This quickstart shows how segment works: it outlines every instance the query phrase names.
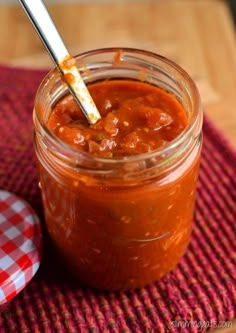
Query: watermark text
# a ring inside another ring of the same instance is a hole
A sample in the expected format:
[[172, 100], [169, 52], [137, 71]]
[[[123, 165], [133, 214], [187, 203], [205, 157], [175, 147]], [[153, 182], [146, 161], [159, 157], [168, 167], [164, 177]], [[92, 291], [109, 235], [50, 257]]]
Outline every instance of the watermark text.
[[170, 322], [173, 327], [180, 328], [202, 328], [200, 329], [207, 328], [232, 328], [232, 321], [218, 321], [214, 320], [206, 321], [197, 321], [179, 320], [175, 320]]

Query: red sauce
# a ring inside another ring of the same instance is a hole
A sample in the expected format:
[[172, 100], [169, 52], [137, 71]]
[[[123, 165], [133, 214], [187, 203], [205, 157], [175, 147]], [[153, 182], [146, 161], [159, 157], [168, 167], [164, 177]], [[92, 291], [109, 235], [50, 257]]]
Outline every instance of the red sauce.
[[72, 67], [76, 65], [76, 60], [75, 58], [70, 56], [69, 54], [68, 56], [66, 56], [64, 60], [61, 62], [60, 67], [65, 70], [66, 69], [70, 70]]
[[60, 68], [63, 72], [62, 79], [64, 82], [69, 84], [70, 85], [74, 83], [75, 79], [73, 74], [69, 72], [70, 73], [65, 73], [66, 71], [70, 71], [76, 64], [76, 59], [69, 55], [64, 58], [64, 59], [60, 64]]
[[118, 50], [115, 55], [114, 58], [114, 63], [115, 65], [119, 65], [121, 63], [121, 59], [122, 51], [120, 50]]
[[[190, 237], [199, 159], [199, 151], [195, 151], [170, 172], [166, 171], [162, 179], [156, 177], [148, 181], [136, 180], [132, 186], [124, 179], [114, 186], [102, 179], [96, 181], [92, 175], [83, 175], [82, 171], [70, 171], [61, 169], [55, 176], [40, 163], [40, 178], [48, 231], [61, 257], [75, 275], [82, 281], [91, 286], [102, 289], [114, 290], [141, 287], [148, 283], [160, 278], [175, 266], [185, 251]], [[53, 109], [47, 125], [52, 132], [68, 145], [96, 156], [111, 158], [145, 153], [164, 146], [178, 136], [187, 125], [187, 116], [182, 106], [173, 95], [158, 88], [145, 83], [121, 80], [122, 81], [105, 81], [90, 85], [89, 90], [102, 116], [101, 120], [94, 125], [87, 125], [78, 107], [70, 96], [65, 97]], [[55, 165], [54, 170], [60, 167]]]
[[181, 105], [174, 96], [158, 88], [145, 83], [130, 81], [105, 81], [90, 85], [89, 90], [102, 117], [95, 125], [88, 125], [72, 96], [67, 97], [57, 104], [52, 113], [48, 122], [48, 127], [64, 142], [80, 150], [88, 152], [96, 156], [109, 157], [116, 157], [132, 155], [149, 152], [158, 148], [164, 147], [168, 143], [178, 136], [183, 130], [187, 123], [186, 113]]

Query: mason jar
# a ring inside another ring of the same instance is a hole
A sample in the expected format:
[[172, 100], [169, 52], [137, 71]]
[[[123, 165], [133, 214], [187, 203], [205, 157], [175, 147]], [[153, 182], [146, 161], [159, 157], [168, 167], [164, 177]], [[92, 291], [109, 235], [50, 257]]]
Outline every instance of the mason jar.
[[202, 107], [197, 89], [193, 81], [187, 73], [175, 63], [159, 55], [141, 50], [125, 48], [109, 48], [86, 52], [75, 57], [78, 68], [87, 85], [104, 80], [133, 80], [145, 82], [158, 87], [175, 96], [186, 112], [187, 125], [180, 135], [165, 146], [150, 152], [116, 158], [97, 157], [87, 152], [78, 151], [61, 141], [47, 129], [47, 121], [55, 105], [65, 96], [69, 94], [68, 89], [56, 69], [52, 70], [41, 83], [36, 95], [34, 111], [34, 140], [46, 226], [54, 248], [63, 267], [80, 282], [98, 289], [111, 290], [122, 290], [141, 287], [164, 276], [176, 266], [185, 252], [189, 242], [192, 226], [202, 138]]

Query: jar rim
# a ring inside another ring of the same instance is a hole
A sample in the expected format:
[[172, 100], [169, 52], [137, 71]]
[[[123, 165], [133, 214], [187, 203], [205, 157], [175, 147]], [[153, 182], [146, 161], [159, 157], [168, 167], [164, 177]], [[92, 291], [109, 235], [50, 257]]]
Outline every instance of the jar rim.
[[[169, 142], [164, 146], [148, 152], [138, 154], [119, 157], [103, 157], [95, 156], [88, 152], [81, 151], [65, 143], [49, 130], [45, 124], [37, 116], [37, 110], [35, 113], [37, 118], [40, 131], [46, 139], [49, 142], [53, 143], [54, 147], [59, 149], [60, 147], [66, 150], [69, 157], [73, 156], [76, 160], [82, 157], [86, 160], [90, 160], [91, 159], [98, 163], [105, 164], [111, 164], [133, 162], [138, 162], [160, 156], [168, 156], [170, 150], [172, 151], [183, 144], [186, 140], [188, 135], [196, 125], [196, 123], [199, 123], [199, 129], [201, 128], [202, 120], [202, 110], [200, 96], [195, 83], [188, 73], [180, 66], [173, 61], [159, 54], [150, 51], [142, 50], [137, 48], [119, 47], [110, 47], [108, 48], [101, 48], [87, 51], [74, 56], [77, 62], [82, 60], [89, 56], [93, 56], [104, 53], [114, 53], [121, 52], [121, 54], [128, 53], [145, 56], [151, 60], [151, 59], [160, 61], [169, 66], [179, 74], [181, 80], [182, 79], [187, 82], [188, 94], [191, 94], [192, 108], [197, 111], [193, 112], [189, 120], [187, 125], [181, 133], [174, 139]], [[36, 101], [41, 92], [50, 79], [54, 77], [57, 78], [61, 76], [57, 68], [54, 69], [50, 70], [41, 82], [36, 93], [35, 101]], [[199, 134], [197, 132], [196, 138]]]

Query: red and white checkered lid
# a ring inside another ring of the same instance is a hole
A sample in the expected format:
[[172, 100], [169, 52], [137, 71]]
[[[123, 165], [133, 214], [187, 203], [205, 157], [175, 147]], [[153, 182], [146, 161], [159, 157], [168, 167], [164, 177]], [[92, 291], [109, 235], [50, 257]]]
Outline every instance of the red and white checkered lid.
[[4, 191], [0, 191], [0, 305], [5, 303], [19, 293], [27, 284], [38, 270], [40, 263], [40, 259], [42, 239], [42, 234], [39, 220], [35, 213], [28, 203], [11, 193]]

